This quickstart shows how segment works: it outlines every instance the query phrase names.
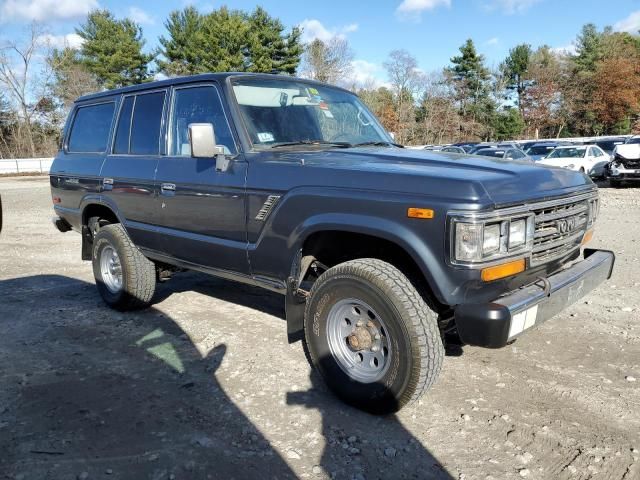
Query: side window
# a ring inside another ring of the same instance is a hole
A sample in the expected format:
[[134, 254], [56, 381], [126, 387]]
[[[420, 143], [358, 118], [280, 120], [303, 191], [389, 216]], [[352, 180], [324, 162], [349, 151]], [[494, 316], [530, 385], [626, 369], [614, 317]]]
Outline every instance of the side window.
[[113, 149], [113, 153], [120, 154], [129, 154], [129, 146], [131, 122], [132, 112], [133, 114], [134, 97], [130, 96], [125, 98], [121, 107], [117, 127], [114, 145]]
[[515, 149], [511, 150], [511, 158], [516, 159], [524, 158], [525, 156], [523, 153]]
[[114, 114], [115, 106], [114, 102], [100, 104], [80, 107], [76, 111], [68, 142], [68, 151], [82, 153], [100, 153], [105, 152]]
[[225, 116], [217, 89], [213, 86], [200, 86], [187, 88], [175, 89], [171, 122], [171, 138], [172, 138], [170, 155], [179, 156], [191, 156], [188, 134], [188, 126], [192, 123], [209, 123], [213, 124], [217, 144], [225, 147], [225, 154], [236, 154], [236, 148], [234, 140]]
[[130, 145], [130, 154], [147, 155], [158, 155], [160, 152], [160, 132], [165, 95], [165, 92], [153, 92], [155, 93], [142, 94], [136, 95], [133, 110], [133, 115], [131, 124]]

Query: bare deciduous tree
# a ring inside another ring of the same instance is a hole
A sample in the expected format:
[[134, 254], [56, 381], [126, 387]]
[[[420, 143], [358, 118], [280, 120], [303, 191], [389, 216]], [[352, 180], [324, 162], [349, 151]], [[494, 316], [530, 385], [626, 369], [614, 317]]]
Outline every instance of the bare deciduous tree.
[[399, 143], [403, 143], [407, 141], [410, 135], [412, 127], [415, 123], [410, 120], [414, 117], [414, 101], [424, 80], [424, 76], [417, 67], [417, 60], [405, 50], [393, 50], [389, 55], [388, 60], [383, 63], [388, 75], [394, 95], [396, 104], [398, 132], [396, 132], [396, 138]]
[[303, 58], [302, 73], [305, 77], [327, 83], [343, 83], [347, 82], [352, 70], [353, 53], [346, 39], [339, 37], [334, 37], [326, 42], [316, 39], [306, 45]]
[[39, 79], [37, 74], [32, 71], [35, 56], [43, 46], [41, 41], [43, 30], [39, 24], [34, 23], [30, 25], [24, 44], [13, 41], [8, 41], [0, 47], [0, 83], [3, 84], [10, 100], [17, 107], [20, 117], [18, 125], [17, 139], [24, 139], [27, 143], [29, 153], [32, 157], [36, 156], [36, 150], [32, 120], [35, 110], [31, 100], [36, 92]]

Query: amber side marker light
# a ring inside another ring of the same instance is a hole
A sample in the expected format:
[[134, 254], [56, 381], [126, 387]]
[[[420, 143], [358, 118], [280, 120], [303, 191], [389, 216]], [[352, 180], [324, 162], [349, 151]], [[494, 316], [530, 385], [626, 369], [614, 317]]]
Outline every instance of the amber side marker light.
[[482, 280], [486, 282], [492, 281], [523, 272], [525, 269], [525, 262], [524, 258], [519, 260], [513, 261], [506, 263], [486, 268], [482, 270], [481, 275]]
[[581, 244], [584, 245], [592, 240], [594, 232], [592, 228], [591, 230], [589, 230], [585, 233], [582, 241]]
[[408, 208], [407, 213], [408, 218], [428, 219], [434, 219], [434, 212], [432, 209], [420, 208], [415, 208], [411, 207], [413, 208]]

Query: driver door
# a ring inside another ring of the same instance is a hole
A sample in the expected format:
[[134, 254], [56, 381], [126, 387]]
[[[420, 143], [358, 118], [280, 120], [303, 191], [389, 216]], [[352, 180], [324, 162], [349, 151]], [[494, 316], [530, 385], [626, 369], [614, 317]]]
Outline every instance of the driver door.
[[[192, 265], [247, 274], [249, 270], [246, 252], [247, 244], [246, 238], [245, 205], [246, 200], [245, 181], [247, 166], [243, 156], [238, 155], [238, 150], [228, 122], [218, 88], [215, 84], [207, 83], [173, 88], [168, 122], [169, 142], [167, 156], [160, 158], [156, 178], [159, 191], [159, 226], [162, 236], [162, 253]], [[192, 158], [188, 136], [188, 125], [193, 123], [213, 123], [217, 144], [224, 146], [225, 153], [233, 158], [227, 171], [216, 171], [216, 158]]]

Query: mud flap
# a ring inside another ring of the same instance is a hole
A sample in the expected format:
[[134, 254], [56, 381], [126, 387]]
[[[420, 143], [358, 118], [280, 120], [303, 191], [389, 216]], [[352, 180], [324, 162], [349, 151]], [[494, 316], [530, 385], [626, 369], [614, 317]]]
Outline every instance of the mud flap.
[[297, 291], [296, 281], [293, 277], [289, 277], [287, 284], [287, 290], [285, 306], [286, 313], [287, 329], [288, 343], [294, 343], [304, 339], [304, 316], [306, 304], [306, 298], [298, 294]]

